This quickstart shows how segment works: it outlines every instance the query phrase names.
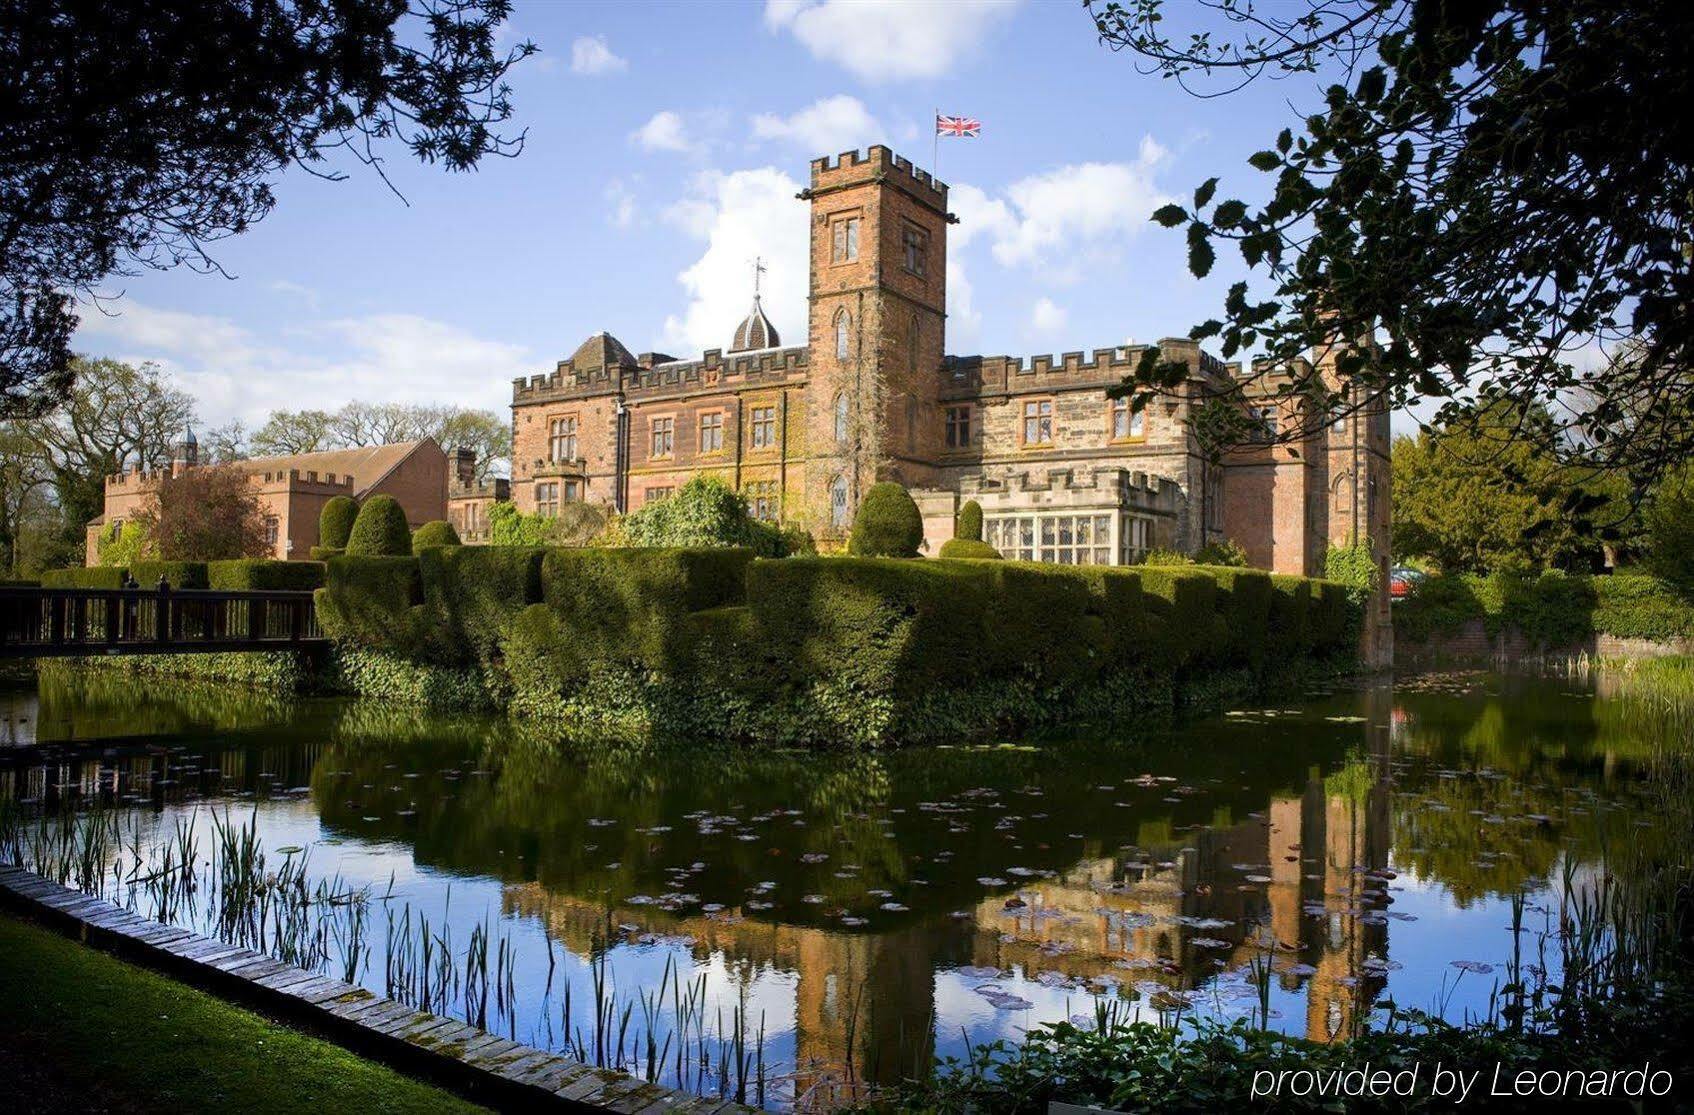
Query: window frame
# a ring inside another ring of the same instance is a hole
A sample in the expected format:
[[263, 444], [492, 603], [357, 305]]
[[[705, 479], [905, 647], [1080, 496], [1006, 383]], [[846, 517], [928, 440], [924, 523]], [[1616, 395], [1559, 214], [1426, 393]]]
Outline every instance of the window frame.
[[[1055, 444], [1054, 416], [1055, 402], [1054, 396], [1027, 397], [1020, 400], [1019, 443], [1021, 448], [1032, 449], [1043, 449], [1052, 448]], [[1042, 422], [1046, 424], [1046, 435], [1044, 439], [1031, 440], [1028, 435], [1031, 420], [1036, 421], [1038, 433]], [[1032, 418], [1029, 407], [1037, 407], [1037, 412]], [[1040, 407], [1046, 407], [1045, 414], [1040, 413]]]
[[[547, 416], [548, 462], [554, 464], [568, 463], [580, 459], [579, 437], [581, 425], [579, 412], [570, 412]], [[568, 432], [561, 432], [556, 428], [566, 422], [572, 423]], [[562, 448], [568, 448], [570, 452], [566, 455], [559, 454]], [[561, 446], [559, 442], [568, 442], [567, 446]]]
[[908, 222], [901, 225], [902, 270], [919, 278], [927, 277], [927, 263], [928, 233], [917, 225]]
[[[649, 417], [649, 459], [671, 459], [675, 458], [676, 436], [676, 418], [674, 414], [659, 414]], [[661, 432], [659, 423], [665, 423], [663, 450], [659, 449]]]
[[841, 213], [831, 218], [831, 266], [844, 265], [858, 262], [859, 256], [860, 239], [862, 234], [862, 213]]
[[969, 449], [972, 443], [973, 408], [969, 403], [948, 405], [944, 410], [944, 445], [948, 450], [959, 451]]
[[[1114, 444], [1137, 444], [1147, 441], [1146, 424], [1146, 409], [1137, 412], [1130, 409], [1130, 399], [1126, 396], [1121, 398], [1107, 398], [1107, 420], [1108, 442]], [[1117, 431], [1117, 421], [1120, 411], [1124, 414], [1126, 433], [1120, 435]], [[1140, 431], [1135, 430], [1139, 419]]]
[[[700, 412], [696, 422], [698, 451], [702, 455], [720, 454], [725, 451], [724, 429], [726, 424], [726, 412], [720, 408]], [[715, 434], [716, 444], [708, 447], [706, 443], [706, 436], [709, 429]], [[714, 420], [710, 426], [707, 420]]]
[[[751, 451], [774, 450], [778, 445], [776, 412], [778, 408], [773, 404], [752, 406], [748, 408], [748, 443]], [[763, 440], [761, 440], [761, 427], [766, 427]]]
[[835, 358], [844, 362], [852, 357], [852, 340], [851, 336], [852, 320], [850, 312], [845, 308], [840, 308], [832, 318], [835, 334]]
[[561, 487], [559, 479], [536, 480], [533, 491], [536, 514], [557, 518], [561, 504], [560, 495]]

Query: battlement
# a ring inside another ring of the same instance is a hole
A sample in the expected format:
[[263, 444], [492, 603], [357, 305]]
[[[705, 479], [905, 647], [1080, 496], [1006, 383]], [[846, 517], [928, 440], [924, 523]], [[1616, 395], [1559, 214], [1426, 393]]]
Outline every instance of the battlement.
[[691, 390], [724, 390], [804, 377], [808, 364], [808, 350], [804, 345], [727, 355], [718, 349], [706, 350], [699, 359], [674, 360], [643, 366], [622, 366], [576, 371], [569, 360], [560, 362], [554, 373], [513, 380], [513, 405], [621, 392], [630, 397], [667, 394]]
[[812, 160], [810, 166], [810, 189], [808, 193], [832, 190], [877, 180], [897, 182], [916, 195], [945, 211], [948, 189], [946, 184], [883, 145], [873, 145], [863, 152], [856, 150], [844, 152], [835, 157], [823, 156]]
[[[1149, 345], [1131, 345], [1104, 349], [1035, 355], [1026, 358], [1010, 356], [949, 356], [944, 358], [942, 391], [945, 396], [989, 395], [1115, 385], [1134, 372]], [[1161, 358], [1198, 358], [1198, 374], [1204, 378], [1228, 375], [1228, 364], [1200, 349], [1192, 340], [1169, 338], [1160, 341]]]
[[1105, 501], [1142, 510], [1175, 514], [1179, 508], [1182, 495], [1180, 483], [1166, 476], [1116, 467], [1055, 467], [1039, 472], [1018, 472], [1002, 478], [984, 475], [966, 475], [958, 482], [961, 497], [978, 499], [987, 511], [997, 511], [999, 501], [1014, 500], [1012, 505], [1021, 509], [1029, 506], [1028, 501], [1012, 498], [1039, 495], [1077, 494], [1087, 503]]
[[255, 469], [247, 470], [252, 481], [266, 487], [280, 486], [292, 491], [309, 490], [328, 491], [338, 494], [351, 494], [354, 488], [354, 479], [351, 473], [337, 474], [291, 468], [286, 470], [276, 469], [271, 470]]

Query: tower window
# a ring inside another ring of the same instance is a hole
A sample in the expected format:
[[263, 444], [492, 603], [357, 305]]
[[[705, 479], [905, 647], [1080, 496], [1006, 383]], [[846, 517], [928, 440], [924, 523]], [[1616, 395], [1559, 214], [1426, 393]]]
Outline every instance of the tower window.
[[549, 425], [549, 460], [554, 463], [575, 460], [578, 455], [578, 418], [574, 415], [551, 419]]
[[860, 217], [848, 217], [834, 221], [833, 231], [832, 263], [855, 262], [859, 257], [859, 239]]
[[704, 453], [720, 452], [723, 448], [723, 433], [724, 417], [721, 411], [702, 414], [699, 420], [699, 452]]
[[1049, 399], [1027, 400], [1023, 405], [1022, 415], [1023, 419], [1023, 444], [1027, 446], [1051, 445], [1053, 441], [1053, 401]]
[[1132, 411], [1129, 398], [1114, 398], [1110, 402], [1111, 430], [1111, 439], [1115, 441], [1138, 440], [1145, 438], [1145, 413]]
[[756, 519], [766, 521], [776, 521], [779, 515], [777, 481], [756, 481], [744, 484], [744, 493], [747, 499], [749, 514]]
[[776, 441], [776, 428], [775, 407], [753, 407], [751, 419], [751, 444], [754, 449], [775, 447]]
[[674, 417], [652, 418], [650, 453], [651, 457], [668, 457], [674, 454]]
[[847, 482], [845, 476], [836, 476], [829, 487], [831, 523], [836, 529], [844, 529], [848, 524], [848, 495]]
[[834, 320], [835, 332], [835, 346], [837, 359], [844, 359], [848, 358], [850, 347], [850, 328], [851, 322], [850, 315], [844, 310], [839, 310]]
[[961, 449], [969, 446], [971, 437], [971, 408], [967, 406], [948, 407], [946, 413], [945, 444], [948, 449]]
[[834, 437], [837, 442], [843, 444], [848, 440], [849, 428], [849, 401], [846, 393], [837, 393], [834, 402]]
[[555, 481], [540, 482], [535, 485], [536, 513], [545, 516], [557, 516], [559, 509], [559, 483]]
[[927, 238], [921, 230], [909, 226], [902, 228], [903, 266], [909, 272], [922, 278], [926, 272], [926, 256]]

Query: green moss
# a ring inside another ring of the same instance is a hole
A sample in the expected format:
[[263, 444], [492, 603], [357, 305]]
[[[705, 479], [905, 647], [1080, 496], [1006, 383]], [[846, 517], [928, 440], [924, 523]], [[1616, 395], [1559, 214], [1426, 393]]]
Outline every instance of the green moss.
[[411, 534], [404, 511], [392, 496], [379, 495], [369, 498], [360, 508], [346, 545], [347, 556], [370, 557], [391, 557], [411, 554]]
[[327, 501], [320, 513], [319, 530], [319, 545], [328, 549], [342, 550], [346, 548], [359, 512], [358, 503], [351, 496], [337, 495]]
[[924, 535], [922, 517], [917, 505], [905, 488], [895, 483], [885, 482], [873, 485], [863, 498], [853, 523], [849, 543], [850, 552], [856, 556], [907, 558], [917, 557]]

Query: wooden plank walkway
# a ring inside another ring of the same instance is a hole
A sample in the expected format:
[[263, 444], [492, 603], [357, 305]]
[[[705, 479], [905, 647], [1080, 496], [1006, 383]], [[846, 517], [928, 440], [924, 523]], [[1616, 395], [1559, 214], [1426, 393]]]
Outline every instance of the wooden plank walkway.
[[205, 653], [265, 650], [321, 650], [328, 645], [317, 624], [311, 591], [268, 591], [173, 590], [163, 584], [154, 589], [87, 589], [0, 586], [0, 658], [32, 658], [87, 655]]
[[754, 1110], [736, 1103], [696, 1096], [504, 1039], [466, 1024], [418, 1010], [340, 980], [315, 974], [256, 952], [155, 922], [17, 867], [0, 865], [0, 904], [26, 912], [40, 922], [124, 957], [324, 1034], [362, 1054], [429, 1078], [478, 1102], [505, 1109], [537, 1108], [632, 1115], [739, 1113]]

